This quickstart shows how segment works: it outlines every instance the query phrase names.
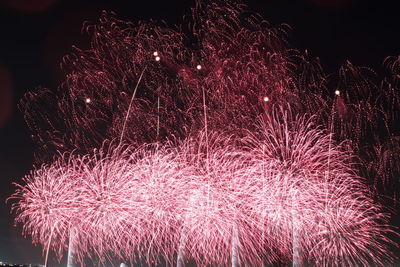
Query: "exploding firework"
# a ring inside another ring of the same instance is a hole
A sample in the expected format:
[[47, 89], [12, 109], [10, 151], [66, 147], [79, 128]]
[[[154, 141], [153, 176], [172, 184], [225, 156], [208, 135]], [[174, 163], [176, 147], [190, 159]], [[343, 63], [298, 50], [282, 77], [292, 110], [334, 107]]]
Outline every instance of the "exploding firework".
[[[50, 167], [46, 165], [31, 175], [26, 186], [15, 195], [21, 199], [19, 217], [27, 221], [33, 234], [39, 229], [47, 234], [37, 235], [37, 242], [45, 245], [53, 239], [61, 255], [69, 232], [72, 228], [77, 233], [74, 239], [77, 261], [94, 256], [102, 261], [115, 257], [131, 261], [144, 260], [149, 264], [163, 260], [173, 265], [177, 254], [181, 253], [201, 265], [215, 264], [224, 265], [233, 261], [233, 247], [239, 252], [238, 261], [244, 263], [273, 263], [277, 261], [290, 261], [293, 253], [299, 251], [299, 260], [317, 262], [324, 265], [365, 263], [370, 261], [383, 265], [390, 256], [383, 257], [386, 247], [392, 242], [384, 236], [392, 231], [387, 225], [388, 216], [381, 212], [382, 208], [373, 202], [368, 189], [351, 166], [351, 154], [342, 147], [334, 145], [330, 135], [313, 127], [313, 123], [303, 117], [290, 118], [287, 113], [277, 112], [269, 121], [269, 125], [261, 125], [259, 137], [252, 136], [240, 141], [226, 134], [204, 133], [187, 139], [174, 148], [146, 147], [133, 151], [129, 149], [123, 150], [119, 146], [99, 151], [92, 156], [66, 156]], [[50, 187], [58, 177], [55, 168], [60, 173], [68, 172], [71, 182], [59, 181], [67, 188], [61, 193], [69, 201], [59, 202], [59, 187]], [[39, 225], [34, 225], [49, 204], [57, 201], [53, 213], [62, 214], [61, 219], [50, 218]], [[39, 197], [32, 197], [26, 188], [32, 188], [42, 177], [53, 177], [39, 188], [34, 188]], [[48, 235], [56, 225], [63, 225], [63, 239]], [[42, 193], [48, 194], [44, 202]], [[288, 150], [288, 146], [296, 148]]]
[[[356, 175], [352, 153], [344, 144], [335, 145], [331, 135], [315, 125], [316, 117], [294, 116], [288, 111], [275, 110], [268, 120], [268, 124], [262, 123], [260, 136], [252, 137], [250, 143], [253, 159], [259, 161], [259, 182], [252, 196], [254, 203], [248, 200], [247, 210], [255, 210], [256, 218], [262, 218], [265, 226], [262, 232], [272, 240], [279, 233], [286, 238], [277, 243], [286, 245], [285, 250], [292, 250], [292, 253], [301, 253], [300, 258], [324, 265], [347, 264], [365, 264], [369, 262], [386, 263], [380, 262], [385, 251], [384, 247], [391, 243], [385, 236], [393, 230], [387, 226], [388, 216], [381, 212], [383, 208], [372, 200], [371, 190], [366, 186], [365, 180]], [[259, 188], [269, 187], [271, 183], [276, 185], [273, 190], [267, 194], [261, 194]], [[346, 232], [347, 237], [340, 236]], [[308, 253], [315, 250], [316, 254]], [[321, 247], [324, 243], [329, 245]], [[371, 244], [383, 244], [374, 246]], [[331, 251], [332, 255], [326, 252]]]
[[[159, 262], [181, 265], [190, 259], [199, 265], [256, 264], [283, 262], [309, 262], [324, 266], [337, 265], [341, 266], [374, 263], [382, 266], [393, 258], [385, 251], [393, 243], [386, 236], [394, 231], [388, 225], [389, 217], [374, 200], [381, 181], [392, 181], [399, 172], [397, 165], [399, 143], [397, 122], [399, 115], [398, 58], [387, 58], [390, 74], [378, 87], [373, 71], [345, 62], [334, 79], [325, 74], [317, 60], [290, 47], [286, 39], [287, 26], [272, 27], [256, 14], [243, 15], [243, 6], [235, 2], [200, 2], [193, 10], [191, 23], [185, 28], [174, 28], [152, 22], [128, 23], [117, 19], [111, 14], [103, 13], [98, 24], [85, 27], [91, 38], [91, 49], [83, 51], [78, 48], [62, 62], [68, 76], [58, 90], [43, 89], [27, 94], [20, 105], [40, 147], [37, 162], [46, 162], [25, 178], [26, 185], [19, 185], [13, 197], [19, 201], [13, 206], [17, 213], [16, 221], [24, 224], [24, 232], [32, 236], [34, 242], [43, 245], [45, 252], [55, 251], [60, 259], [71, 235], [76, 261], [83, 263], [85, 257], [106, 261], [115, 258], [132, 262], [144, 261], [150, 265]], [[361, 174], [375, 182], [374, 192]]]
[[61, 161], [57, 161], [50, 165], [44, 165], [39, 169], [33, 172], [25, 178], [26, 186], [18, 186], [18, 188], [12, 197], [19, 200], [18, 205], [13, 205], [13, 209], [16, 209], [17, 213], [16, 222], [22, 223], [24, 231], [32, 237], [33, 243], [42, 244], [48, 247], [47, 250], [51, 247], [58, 253], [58, 258], [62, 257], [62, 252], [64, 245], [68, 239], [70, 216], [75, 213], [74, 208], [74, 204], [76, 200], [76, 193], [70, 190], [76, 182], [73, 178], [74, 172], [72, 168], [64, 168]]

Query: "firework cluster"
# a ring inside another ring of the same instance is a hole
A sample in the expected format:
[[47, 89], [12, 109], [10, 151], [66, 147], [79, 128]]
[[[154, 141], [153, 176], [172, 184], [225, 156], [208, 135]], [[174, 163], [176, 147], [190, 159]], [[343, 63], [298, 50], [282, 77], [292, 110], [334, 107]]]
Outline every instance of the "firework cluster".
[[372, 261], [380, 263], [389, 241], [384, 235], [391, 230], [385, 223], [388, 218], [380, 212], [381, 207], [371, 200], [369, 190], [355, 173], [349, 161], [351, 156], [333, 143], [330, 136], [315, 127], [311, 120], [300, 117], [290, 120], [288, 113], [280, 112], [271, 117], [268, 124], [260, 125], [260, 137], [248, 136], [240, 141], [223, 133], [200, 133], [173, 146], [146, 146], [132, 150], [126, 148], [105, 146], [91, 156], [65, 155], [52, 164], [43, 166], [27, 177], [27, 185], [19, 188], [15, 194], [21, 198], [18, 204], [19, 214], [16, 220], [22, 222], [27, 232], [34, 237], [35, 242], [46, 244], [52, 232], [52, 248], [61, 255], [72, 229], [77, 233], [74, 239], [78, 260], [95, 255], [104, 261], [115, 256], [132, 261], [143, 259], [149, 264], [163, 260], [172, 265], [182, 246], [186, 257], [201, 265], [216, 264], [221, 265], [230, 263], [232, 243], [237, 243], [240, 262], [259, 265], [263, 262], [290, 261], [294, 246], [301, 248], [303, 258], [319, 264], [367, 264]]
[[[91, 50], [78, 49], [62, 61], [67, 78], [58, 90], [41, 89], [26, 96], [21, 105], [27, 122], [34, 132], [34, 139], [42, 146], [37, 155], [38, 167], [25, 177], [26, 184], [19, 185], [14, 195], [16, 219], [35, 243], [48, 247], [61, 258], [69, 243], [73, 242], [76, 261], [82, 263], [86, 257], [102, 261], [117, 258], [124, 261], [175, 264], [181, 258], [185, 261], [193, 260], [199, 265], [226, 265], [236, 260], [242, 264], [258, 265], [297, 261], [325, 266], [384, 265], [393, 258], [387, 251], [392, 242], [387, 236], [394, 231], [388, 224], [389, 216], [375, 200], [378, 188], [398, 175], [399, 138], [395, 123], [399, 116], [399, 59], [387, 58], [389, 74], [378, 86], [372, 71], [346, 63], [339, 71], [338, 77], [328, 79], [317, 60], [290, 47], [286, 39], [287, 26], [272, 27], [256, 14], [245, 14], [241, 4], [203, 1], [194, 8], [189, 22], [181, 27], [171, 27], [153, 22], [126, 23], [105, 12], [98, 24], [85, 27], [92, 38]], [[367, 186], [371, 180], [376, 187]]]

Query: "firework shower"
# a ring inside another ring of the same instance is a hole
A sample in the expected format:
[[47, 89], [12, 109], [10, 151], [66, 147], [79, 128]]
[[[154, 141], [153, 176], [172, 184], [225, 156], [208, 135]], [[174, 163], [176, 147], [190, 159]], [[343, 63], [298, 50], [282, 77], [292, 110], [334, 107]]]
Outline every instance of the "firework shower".
[[286, 26], [271, 27], [256, 14], [245, 14], [240, 4], [217, 2], [197, 6], [193, 11], [191, 23], [180, 29], [153, 22], [130, 23], [119, 20], [112, 14], [104, 13], [97, 24], [87, 26], [86, 30], [91, 37], [91, 49], [82, 51], [78, 48], [64, 59], [63, 65], [67, 74], [65, 82], [56, 90], [43, 89], [26, 95], [20, 105], [40, 147], [37, 166], [13, 195], [17, 221], [22, 223], [26, 234], [43, 247], [44, 254], [53, 254], [59, 257], [73, 244], [73, 260], [82, 263], [85, 257], [107, 261], [115, 258], [127, 262], [165, 263], [180, 265], [191, 260], [200, 265], [255, 265], [282, 263], [349, 266], [374, 264], [385, 265], [394, 258], [387, 251], [394, 243], [387, 237], [396, 230], [388, 224], [390, 216], [375, 198], [382, 184], [393, 181], [399, 172], [397, 163], [399, 142], [396, 122], [399, 116], [398, 58], [388, 58], [386, 62], [390, 73], [378, 86], [372, 81], [370, 71], [347, 62], [340, 68], [335, 86], [331, 87], [332, 79], [323, 72], [317, 60], [291, 47], [286, 38]]

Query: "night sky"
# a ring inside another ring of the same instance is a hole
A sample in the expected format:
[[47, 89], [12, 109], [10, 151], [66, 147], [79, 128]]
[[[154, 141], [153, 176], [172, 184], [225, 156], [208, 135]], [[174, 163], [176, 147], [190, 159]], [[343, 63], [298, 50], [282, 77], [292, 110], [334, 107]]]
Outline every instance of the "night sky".
[[[34, 90], [39, 86], [54, 88], [63, 81], [63, 74], [59, 66], [62, 57], [71, 52], [71, 46], [75, 45], [81, 48], [89, 48], [89, 37], [81, 32], [82, 23], [86, 21], [95, 22], [103, 10], [114, 11], [120, 19], [132, 21], [155, 19], [161, 19], [170, 24], [181, 23], [183, 15], [188, 13], [190, 7], [194, 6], [194, 0], [153, 1], [118, 0], [110, 1], [103, 0], [84, 1], [70, 0], [66, 1], [56, 0], [0, 0], [0, 261], [19, 263], [42, 263], [43, 259], [40, 248], [32, 246], [30, 240], [22, 237], [20, 228], [13, 227], [13, 219], [14, 215], [10, 215], [10, 203], [5, 202], [14, 190], [13, 182], [21, 183], [21, 178], [32, 169], [34, 148], [29, 131], [17, 106], [19, 99], [28, 91]], [[289, 24], [292, 28], [289, 39], [293, 46], [301, 50], [307, 50], [311, 55], [319, 57], [324, 68], [329, 72], [335, 71], [345, 60], [349, 60], [355, 64], [370, 67], [379, 73], [383, 70], [382, 63], [386, 56], [400, 55], [399, 13], [394, 4], [384, 1], [346, 0], [255, 0], [246, 2], [249, 6], [249, 10], [258, 12], [274, 26], [284, 23]]]

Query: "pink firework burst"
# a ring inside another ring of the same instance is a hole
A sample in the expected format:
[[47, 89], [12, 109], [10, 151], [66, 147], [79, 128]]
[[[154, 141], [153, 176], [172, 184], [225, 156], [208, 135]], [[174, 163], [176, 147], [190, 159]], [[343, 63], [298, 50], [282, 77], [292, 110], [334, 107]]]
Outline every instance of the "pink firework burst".
[[[310, 121], [300, 117], [291, 120], [287, 113], [277, 113], [279, 120], [272, 117], [269, 126], [259, 129], [265, 132], [256, 143], [254, 137], [240, 141], [224, 134], [203, 134], [188, 139], [176, 148], [146, 147], [136, 151], [123, 150], [118, 146], [107, 151], [100, 150], [90, 157], [71, 156], [66, 160], [61, 160], [51, 168], [43, 166], [44, 172], [56, 168], [69, 171], [70, 182], [63, 192], [69, 201], [59, 203], [54, 209], [54, 214], [62, 214], [63, 240], [55, 239], [60, 251], [65, 247], [67, 232], [73, 228], [77, 233], [74, 241], [77, 261], [82, 261], [85, 256], [95, 256], [102, 261], [116, 256], [122, 260], [136, 261], [143, 259], [150, 263], [162, 260], [173, 264], [177, 254], [183, 254], [187, 260], [192, 259], [199, 265], [218, 264], [224, 265], [234, 261], [234, 250], [239, 251], [237, 262], [254, 263], [288, 261], [295, 252], [299, 251], [299, 259], [329, 264], [337, 264], [339, 259], [347, 264], [372, 261], [383, 265], [383, 252], [391, 242], [384, 236], [392, 230], [386, 225], [387, 217], [369, 196], [368, 188], [348, 164], [352, 156], [333, 144], [330, 135], [324, 135], [322, 130], [313, 130]], [[24, 192], [43, 177], [36, 174], [18, 194], [21, 201], [18, 205], [21, 218], [34, 223], [28, 224], [35, 232], [42, 230], [48, 234], [38, 236], [38, 243], [49, 244], [49, 229], [60, 224], [61, 219], [48, 218], [45, 225], [35, 225], [36, 220], [41, 219], [42, 213], [38, 213], [33, 207], [46, 208], [41, 197], [32, 197], [26, 205], [24, 200], [30, 196]], [[35, 189], [36, 195], [49, 194], [47, 201], [53, 204], [60, 196], [51, 190], [60, 190], [47, 185]], [[285, 151], [285, 144], [295, 147], [300, 151], [284, 154], [274, 152]], [[322, 140], [321, 146], [317, 151], [313, 145]], [[56, 176], [44, 181], [51, 185]], [[315, 135], [303, 134], [310, 131], [315, 131]]]
[[[389, 180], [397, 174], [396, 162], [398, 149], [398, 84], [399, 59], [387, 59], [391, 75], [377, 87], [373, 72], [346, 62], [340, 69], [336, 81], [324, 73], [317, 59], [291, 48], [286, 39], [287, 26], [271, 27], [255, 14], [243, 16], [243, 6], [236, 2], [216, 1], [198, 4], [192, 14], [192, 24], [185, 30], [151, 22], [127, 23], [104, 12], [98, 24], [86, 27], [92, 39], [90, 50], [77, 49], [63, 61], [67, 73], [66, 82], [56, 91], [45, 89], [27, 94], [21, 106], [42, 150], [38, 162], [54, 162], [39, 167], [25, 178], [26, 185], [19, 185], [13, 197], [19, 201], [13, 206], [17, 214], [16, 222], [23, 222], [25, 234], [32, 235], [35, 243], [42, 244], [46, 253], [51, 249], [61, 258], [69, 236], [75, 260], [83, 264], [85, 257], [105, 261], [117, 258], [122, 261], [175, 264], [180, 266], [191, 259], [199, 265], [259, 265], [293, 261], [295, 265], [305, 262], [324, 266], [369, 264], [384, 265], [393, 257], [384, 251], [394, 244], [387, 237], [392, 231], [383, 207], [375, 202], [364, 176]], [[52, 159], [61, 152], [71, 153]], [[116, 139], [120, 142], [113, 144], [106, 143]], [[195, 45], [186, 45], [189, 38]]]
[[[364, 264], [368, 262], [385, 265], [383, 253], [392, 242], [385, 237], [394, 230], [388, 226], [389, 215], [382, 213], [383, 208], [373, 201], [371, 193], [364, 180], [357, 175], [352, 154], [345, 146], [335, 145], [331, 135], [320, 129], [316, 128], [312, 118], [293, 116], [290, 112], [277, 109], [268, 120], [268, 124], [262, 124], [260, 137], [252, 137], [250, 144], [254, 160], [258, 161], [258, 181], [247, 210], [255, 210], [255, 218], [262, 219], [261, 224], [265, 228], [261, 231], [272, 240], [277, 236], [281, 238], [273, 243], [281, 244], [283, 251], [292, 250], [292, 253], [301, 253], [300, 257], [325, 265], [336, 264]], [[277, 186], [266, 194], [262, 193], [271, 183]], [[387, 260], [392, 258], [387, 254]], [[327, 245], [322, 249], [321, 244]], [[310, 250], [315, 254], [308, 254]]]
[[23, 179], [26, 183], [25, 186], [17, 185], [17, 189], [10, 199], [18, 199], [18, 203], [13, 204], [13, 210], [18, 214], [15, 220], [18, 223], [22, 223], [24, 232], [33, 238], [33, 243], [44, 245], [43, 252], [51, 248], [56, 251], [59, 259], [62, 257], [62, 253], [68, 237], [70, 226], [71, 218], [77, 211], [75, 205], [77, 198], [76, 192], [70, 189], [75, 187], [76, 180], [74, 178], [75, 170], [72, 168], [65, 168], [63, 160], [59, 160], [50, 165], [42, 165], [40, 169], [33, 171]]

